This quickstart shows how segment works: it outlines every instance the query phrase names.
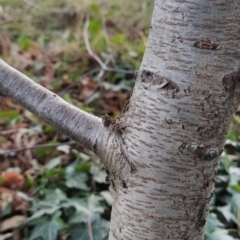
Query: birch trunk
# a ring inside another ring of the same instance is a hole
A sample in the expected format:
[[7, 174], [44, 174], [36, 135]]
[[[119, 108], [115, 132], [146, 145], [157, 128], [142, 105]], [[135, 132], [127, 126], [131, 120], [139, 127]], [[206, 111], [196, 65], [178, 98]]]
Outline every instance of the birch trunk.
[[132, 97], [122, 113], [116, 120], [112, 121], [105, 115], [102, 124], [99, 119], [70, 106], [54, 94], [40, 87], [25, 76], [0, 61], [0, 93], [12, 98], [59, 130], [93, 151], [100, 156], [107, 170], [108, 178], [114, 193], [114, 199], [110, 229], [109, 240], [138, 240], [142, 239], [171, 240], [198, 240], [203, 239], [205, 223], [209, 208], [209, 203], [214, 190], [214, 178], [232, 116], [239, 102], [240, 68], [240, 51], [239, 47], [240, 31], [240, 4], [238, 0], [198, 0], [185, 1], [181, 0], [156, 0], [152, 21], [148, 45], [139, 71], [136, 75], [136, 83]]
[[209, 208], [209, 203], [214, 190], [214, 180], [223, 146], [233, 114], [239, 102], [240, 60], [239, 42], [240, 38], [240, 4], [238, 0], [226, 1], [192, 0], [193, 1], [156, 0], [155, 5], [148, 44], [137, 78], [133, 94], [129, 106], [129, 110], [120, 118], [126, 127], [122, 133], [123, 142], [127, 147], [126, 154], [129, 160], [134, 163], [137, 171], [133, 173], [123, 173], [117, 170], [115, 175], [123, 177], [126, 186], [116, 185], [109, 240], [136, 240], [143, 239], [198, 240], [203, 239], [205, 223]]

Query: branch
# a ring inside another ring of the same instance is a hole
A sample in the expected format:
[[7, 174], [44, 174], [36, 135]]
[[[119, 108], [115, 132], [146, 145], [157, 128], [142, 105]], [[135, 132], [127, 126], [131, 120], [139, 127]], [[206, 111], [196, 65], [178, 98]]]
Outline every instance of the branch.
[[111, 68], [106, 65], [92, 50], [89, 41], [88, 30], [89, 24], [89, 20], [87, 16], [87, 18], [84, 27], [83, 35], [86, 48], [90, 56], [94, 58], [98, 63], [101, 67], [102, 71], [117, 72], [129, 74], [134, 74], [135, 72], [135, 70], [126, 70], [118, 68]]
[[4, 96], [12, 98], [15, 101], [20, 104], [25, 108], [39, 117], [46, 122], [54, 127], [59, 131], [68, 136], [80, 144], [95, 152], [98, 138], [101, 142], [105, 131], [101, 119], [85, 112], [71, 105], [52, 92], [37, 84], [26, 76], [13, 68], [0, 59], [0, 93]]

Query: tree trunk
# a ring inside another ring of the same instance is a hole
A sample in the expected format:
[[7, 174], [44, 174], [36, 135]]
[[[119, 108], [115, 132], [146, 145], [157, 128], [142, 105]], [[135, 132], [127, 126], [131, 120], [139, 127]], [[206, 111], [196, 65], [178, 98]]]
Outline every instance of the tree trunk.
[[[75, 140], [94, 151], [101, 157], [109, 175], [108, 177], [114, 193], [114, 200], [111, 220], [109, 240], [169, 239], [174, 240], [199, 240], [203, 238], [205, 222], [208, 212], [210, 199], [214, 190], [214, 179], [225, 140], [232, 116], [239, 102], [240, 66], [239, 34], [240, 28], [240, 15], [239, 10], [240, 4], [238, 0], [223, 1], [219, 0], [194, 0], [190, 1], [178, 0], [156, 0], [155, 5], [148, 44], [140, 70], [136, 75], [136, 83], [132, 97], [121, 115], [115, 121], [109, 121], [108, 116], [103, 117], [101, 127], [100, 120], [69, 106], [50, 92], [39, 88], [24, 76], [0, 62], [0, 92], [16, 100], [59, 130], [67, 134]], [[19, 94], [20, 89], [28, 88], [29, 96], [23, 101], [24, 90]]]
[[155, 5], [148, 44], [136, 82], [134, 90], [129, 106], [129, 110], [121, 116], [120, 120], [126, 127], [122, 133], [123, 143], [127, 147], [126, 154], [129, 160], [134, 163], [137, 171], [133, 173], [124, 173], [116, 170], [115, 176], [119, 176], [126, 182], [122, 186], [115, 184], [115, 194], [109, 239], [171, 239], [198, 240], [203, 238], [205, 223], [209, 208], [209, 203], [214, 190], [214, 179], [218, 165], [219, 159], [231, 120], [233, 114], [238, 102], [240, 71], [236, 68], [240, 67], [239, 31], [240, 25], [239, 1], [208, 1], [198, 0], [190, 1], [156, 0]]

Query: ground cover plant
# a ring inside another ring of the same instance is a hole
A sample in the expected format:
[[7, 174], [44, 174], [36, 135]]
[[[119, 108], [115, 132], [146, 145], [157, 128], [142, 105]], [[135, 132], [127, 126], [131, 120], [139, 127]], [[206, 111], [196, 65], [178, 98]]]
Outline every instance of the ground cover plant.
[[[106, 113], [114, 118], [120, 113], [130, 96], [134, 81], [134, 72], [139, 66], [147, 41], [153, 2], [146, 1], [132, 3], [126, 0], [120, 1], [103, 1], [63, 0], [55, 2], [46, 0], [39, 3], [31, 1], [3, 0], [0, 3], [0, 57], [45, 87], [55, 92], [67, 101], [88, 112], [101, 116]], [[47, 240], [62, 239], [107, 239], [112, 197], [106, 177], [106, 172], [95, 155], [78, 145], [37, 118], [26, 110], [9, 100], [0, 96], [0, 218], [0, 239], [24, 239], [28, 240], [41, 239]], [[206, 227], [206, 239], [210, 240], [214, 239], [218, 240], [239, 239], [240, 233], [239, 213], [240, 193], [239, 127], [240, 123], [237, 113], [223, 154], [216, 181], [216, 189]]]

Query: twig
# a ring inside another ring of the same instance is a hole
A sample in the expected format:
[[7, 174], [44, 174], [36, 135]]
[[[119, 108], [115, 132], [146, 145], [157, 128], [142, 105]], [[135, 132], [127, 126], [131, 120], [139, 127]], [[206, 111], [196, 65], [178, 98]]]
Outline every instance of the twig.
[[88, 230], [89, 236], [89, 240], [94, 240], [92, 229], [91, 219], [89, 217], [88, 219]]
[[31, 7], [38, 9], [45, 12], [51, 12], [47, 10], [40, 7], [36, 4], [28, 1], [26, 0], [22, 0], [23, 2]]
[[133, 74], [135, 73], [135, 70], [126, 70], [118, 68], [111, 68], [106, 65], [92, 50], [89, 41], [88, 31], [89, 23], [89, 18], [87, 17], [84, 27], [83, 36], [84, 36], [84, 40], [86, 47], [87, 50], [90, 56], [92, 56], [98, 63], [101, 66], [102, 70], [102, 71], [117, 72]]
[[0, 135], [4, 136], [5, 135], [11, 134], [23, 129], [25, 128], [15, 128], [17, 129], [12, 129], [1, 131], [0, 130]]
[[5, 156], [5, 157], [9, 156], [13, 157], [14, 156], [18, 153], [24, 151], [32, 149], [44, 148], [49, 147], [55, 147], [65, 145], [72, 145], [77, 143], [73, 141], [68, 141], [70, 142], [60, 143], [44, 144], [42, 144], [26, 147], [10, 150], [6, 151], [2, 150], [0, 150], [0, 156]]

